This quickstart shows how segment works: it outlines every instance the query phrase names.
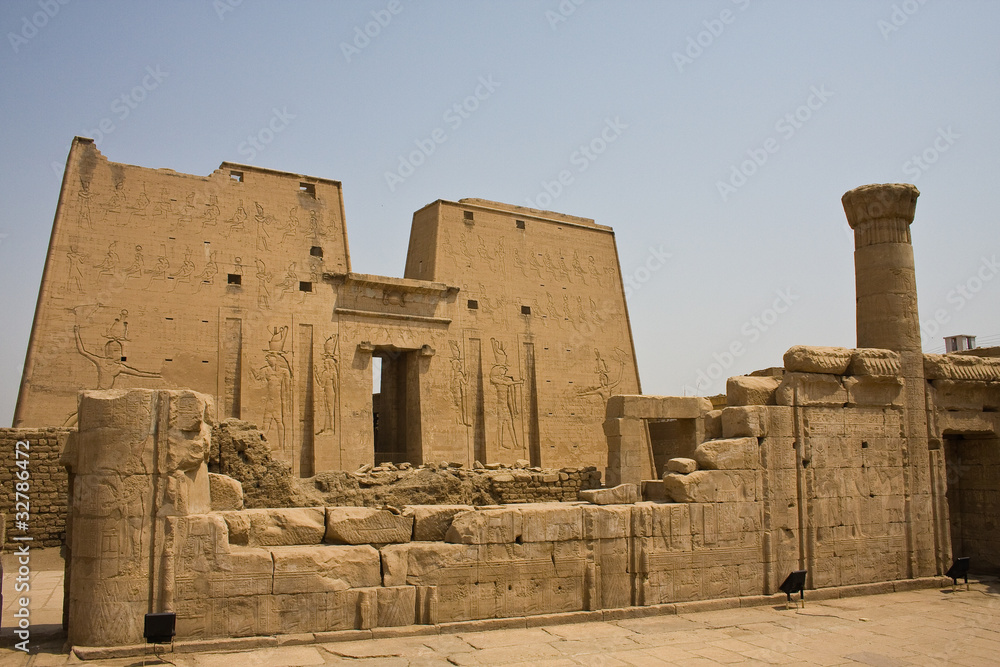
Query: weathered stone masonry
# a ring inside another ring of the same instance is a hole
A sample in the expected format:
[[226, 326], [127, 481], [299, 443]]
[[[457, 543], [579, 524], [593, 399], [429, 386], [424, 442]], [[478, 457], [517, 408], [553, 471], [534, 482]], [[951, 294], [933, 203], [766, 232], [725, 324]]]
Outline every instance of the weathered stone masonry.
[[[5, 428], [0, 430], [0, 511], [6, 518], [6, 549], [14, 548], [15, 544], [10, 538], [26, 533], [14, 529], [16, 510], [15, 505], [15, 475], [22, 469], [17, 466], [17, 460], [27, 461], [30, 475], [27, 495], [29, 499], [29, 532], [35, 546], [57, 547], [63, 544], [65, 533], [65, 523], [67, 508], [67, 477], [65, 468], [59, 462], [60, 451], [70, 430], [59, 428], [33, 429], [11, 429]], [[28, 442], [30, 447], [21, 451], [29, 457], [17, 458], [16, 447], [18, 441]]]

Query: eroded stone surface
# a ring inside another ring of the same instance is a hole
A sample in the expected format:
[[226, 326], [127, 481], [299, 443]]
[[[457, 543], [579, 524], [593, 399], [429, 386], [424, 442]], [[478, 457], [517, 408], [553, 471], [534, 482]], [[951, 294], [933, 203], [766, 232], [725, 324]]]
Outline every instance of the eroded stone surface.
[[631, 484], [627, 483], [604, 489], [597, 489], [581, 491], [579, 495], [580, 499], [596, 505], [630, 504], [639, 501], [639, 496], [637, 484]]
[[211, 510], [216, 511], [242, 510], [244, 506], [242, 486], [239, 481], [225, 475], [213, 473], [208, 473], [211, 499]]
[[329, 542], [341, 544], [380, 544], [409, 542], [412, 536], [415, 517], [398, 515], [386, 510], [367, 508], [335, 507], [337, 508], [326, 508], [326, 522], [325, 539]]
[[846, 348], [796, 345], [790, 348], [784, 355], [784, 367], [786, 371], [810, 373], [822, 373], [838, 375], [844, 375], [852, 359], [852, 350]]
[[666, 468], [668, 472], [672, 472], [686, 474], [693, 472], [698, 469], [698, 464], [696, 460], [688, 458], [678, 457], [680, 458], [673, 458], [668, 460]]

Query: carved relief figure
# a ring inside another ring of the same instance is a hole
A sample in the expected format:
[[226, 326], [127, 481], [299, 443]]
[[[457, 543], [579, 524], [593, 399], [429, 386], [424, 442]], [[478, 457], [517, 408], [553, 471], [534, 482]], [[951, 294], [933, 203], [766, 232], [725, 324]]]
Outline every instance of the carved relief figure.
[[322, 222], [316, 211], [310, 211], [310, 230], [306, 235], [307, 239], [312, 238], [310, 239], [318, 240], [320, 236], [325, 236], [327, 232], [323, 228]]
[[162, 188], [158, 199], [153, 207], [153, 218], [166, 218], [173, 210], [173, 203], [169, 196], [168, 192], [166, 188]]
[[123, 284], [126, 284], [130, 278], [141, 278], [144, 272], [144, 259], [141, 245], [136, 245], [132, 264], [127, 267], [124, 271], [122, 277]]
[[257, 249], [266, 251], [269, 250], [268, 243], [270, 236], [267, 227], [271, 221], [270, 216], [265, 216], [263, 207], [260, 203], [255, 202], [256, 213], [254, 219], [255, 219], [257, 238]]
[[97, 389], [112, 389], [119, 375], [123, 375], [151, 379], [161, 379], [161, 374], [154, 372], [140, 370], [128, 365], [122, 361], [122, 350], [120, 341], [108, 340], [105, 344], [104, 353], [99, 355], [87, 350], [81, 337], [79, 325], [74, 325], [74, 335], [78, 352], [94, 364], [98, 372]]
[[590, 395], [599, 396], [605, 403], [611, 396], [613, 391], [622, 381], [627, 359], [625, 351], [615, 347], [614, 356], [618, 366], [615, 379], [611, 378], [611, 369], [601, 355], [599, 350], [595, 349], [595, 368], [598, 380], [597, 385], [585, 388], [579, 391], [577, 395], [584, 396]]
[[216, 226], [221, 213], [221, 211], [218, 205], [218, 200], [216, 195], [210, 195], [209, 202], [206, 206], [206, 210], [203, 215], [202, 222], [203, 227], [206, 226]]
[[84, 293], [82, 266], [84, 262], [89, 260], [87, 256], [79, 252], [77, 246], [73, 244], [67, 254], [69, 265], [67, 281], [67, 288], [80, 293]]
[[451, 386], [456, 407], [459, 413], [459, 422], [466, 426], [472, 425], [468, 418], [467, 401], [467, 395], [468, 375], [464, 363], [460, 347], [458, 341], [450, 340], [449, 342], [452, 354], [451, 365], [452, 370], [451, 377]]
[[101, 264], [94, 266], [99, 269], [98, 278], [105, 276], [114, 276], [120, 260], [116, 251], [117, 241], [110, 242], [104, 259]]
[[284, 232], [279, 242], [283, 244], [288, 237], [293, 237], [298, 234], [299, 220], [296, 214], [298, 206], [292, 206], [289, 210], [289, 217], [284, 229]]
[[216, 258], [218, 251], [211, 251], [208, 262], [203, 270], [197, 277], [200, 281], [200, 284], [214, 284], [214, 278], [217, 274], [219, 270]]
[[243, 200], [240, 198], [238, 206], [232, 217], [227, 220], [229, 227], [228, 233], [231, 234], [231, 233], [245, 230], [245, 223], [248, 218], [248, 215], [243, 205]]
[[118, 225], [120, 221], [120, 215], [126, 204], [126, 198], [124, 192], [124, 183], [120, 180], [116, 180], [114, 185], [115, 189], [109, 198], [105, 208], [106, 213], [103, 222], [105, 226], [112, 224]]
[[91, 210], [90, 206], [92, 195], [89, 189], [89, 183], [81, 179], [81, 189], [78, 193], [78, 226], [92, 231], [93, 227], [91, 217]]
[[339, 360], [337, 355], [339, 342], [339, 336], [335, 334], [326, 339], [324, 343], [324, 353], [320, 364], [315, 365], [314, 372], [317, 383], [321, 389], [324, 414], [322, 427], [315, 434], [334, 433], [336, 429], [336, 417], [337, 399], [339, 391]]
[[190, 192], [185, 199], [185, 203], [183, 204], [179, 213], [179, 222], [184, 223], [190, 223], [193, 219], [195, 208], [196, 208], [194, 202], [195, 196], [195, 192]]
[[259, 369], [250, 369], [254, 379], [265, 384], [265, 398], [261, 429], [268, 435], [273, 425], [277, 428], [277, 437], [279, 449], [285, 452], [286, 429], [291, 413], [291, 383], [292, 373], [283, 348], [289, 327], [284, 326], [270, 329], [271, 336], [265, 358], [266, 364]]
[[161, 255], [157, 257], [157, 261], [155, 266], [152, 270], [148, 271], [151, 275], [146, 287], [147, 290], [151, 287], [154, 281], [160, 281], [161, 283], [165, 283], [167, 278], [167, 274], [170, 264], [166, 256], [165, 245], [161, 245]]
[[187, 247], [184, 254], [184, 258], [181, 266], [173, 276], [175, 281], [174, 288], [182, 282], [189, 283], [194, 272], [195, 266], [191, 258], [192, 251], [190, 247]]
[[[507, 363], [507, 355], [502, 343], [491, 337], [495, 361], [490, 373], [490, 381], [497, 393], [497, 404], [496, 409], [498, 421], [497, 444], [502, 449], [519, 449], [516, 429], [516, 418], [518, 414], [516, 387], [525, 381], [516, 379], [510, 374]], [[511, 444], [506, 444], [505, 435], [509, 435]]]
[[263, 309], [270, 309], [269, 300], [270, 293], [268, 286], [272, 279], [272, 274], [267, 272], [266, 265], [259, 257], [255, 262], [257, 269], [256, 277], [258, 282], [258, 308]]
[[286, 270], [283, 281], [275, 285], [280, 290], [279, 300], [287, 293], [294, 292], [298, 284], [298, 277], [295, 270], [296, 266], [296, 262], [291, 262]]

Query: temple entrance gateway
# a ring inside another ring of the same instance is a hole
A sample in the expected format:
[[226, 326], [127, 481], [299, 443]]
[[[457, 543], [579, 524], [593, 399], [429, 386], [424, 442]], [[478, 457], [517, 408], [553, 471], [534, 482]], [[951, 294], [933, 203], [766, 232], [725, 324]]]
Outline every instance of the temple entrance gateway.
[[997, 531], [1000, 514], [1000, 438], [977, 434], [946, 434], [944, 438], [945, 455], [947, 470], [947, 496], [949, 511], [952, 553], [954, 558], [970, 556], [972, 572], [1000, 575], [1000, 535]]
[[421, 448], [421, 415], [420, 411], [419, 350], [403, 350], [390, 346], [376, 346], [371, 356], [381, 362], [380, 383], [379, 393], [374, 394], [372, 407], [374, 434], [375, 464], [409, 462], [416, 465], [423, 463]]

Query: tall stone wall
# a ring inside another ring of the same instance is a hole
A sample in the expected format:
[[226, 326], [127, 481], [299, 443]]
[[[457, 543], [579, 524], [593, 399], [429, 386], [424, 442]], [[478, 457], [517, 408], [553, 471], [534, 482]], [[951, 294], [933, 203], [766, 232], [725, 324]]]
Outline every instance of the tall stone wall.
[[[65, 537], [67, 505], [67, 474], [58, 459], [70, 429], [51, 428], [36, 429], [2, 428], [0, 434], [0, 511], [6, 518], [6, 549], [14, 549], [15, 543], [8, 541], [15, 536], [30, 535], [35, 546], [57, 547], [62, 545]], [[28, 531], [16, 527], [14, 522], [22, 519], [18, 514], [25, 509], [18, 502], [28, 502]], [[26, 500], [15, 496], [16, 483], [27, 481]], [[26, 470], [29, 476], [26, 481], [16, 476]]]

